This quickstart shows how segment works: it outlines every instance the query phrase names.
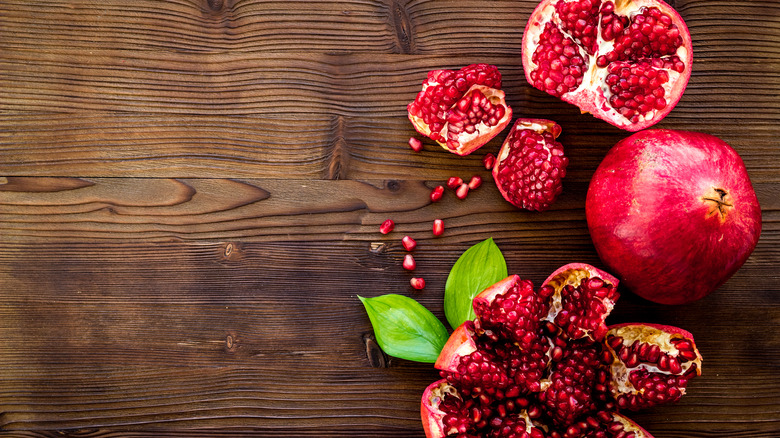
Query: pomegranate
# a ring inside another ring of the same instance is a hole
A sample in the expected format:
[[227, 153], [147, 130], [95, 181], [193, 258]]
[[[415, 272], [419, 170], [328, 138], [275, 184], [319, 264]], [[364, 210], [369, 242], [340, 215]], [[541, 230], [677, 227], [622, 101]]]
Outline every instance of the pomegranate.
[[737, 153], [727, 144], [714, 136], [698, 133], [667, 130], [645, 130], [618, 142], [608, 153], [593, 175], [586, 198], [586, 218], [595, 247], [603, 262], [635, 293], [651, 301], [666, 304], [680, 304], [692, 302], [713, 292], [739, 269], [755, 248], [761, 232], [761, 210], [743, 162]]
[[652, 126], [665, 117], [674, 107], [682, 96], [690, 77], [692, 64], [692, 43], [688, 29], [680, 15], [670, 6], [660, 0], [543, 0], [532, 13], [526, 25], [522, 45], [522, 57], [526, 78], [531, 85], [625, 130], [636, 131]]
[[468, 155], [490, 141], [508, 125], [512, 117], [512, 111], [505, 101], [505, 95], [501, 88], [501, 75], [496, 66], [485, 64], [474, 64], [457, 71], [451, 70], [434, 70], [429, 73], [414, 101], [407, 106], [409, 119], [419, 133], [439, 143], [444, 149], [461, 156]]
[[483, 290], [473, 301], [476, 319], [465, 322], [452, 333], [434, 365], [443, 378], [427, 387], [422, 396], [421, 409], [423, 427], [428, 438], [453, 437], [550, 437], [554, 438], [597, 437], [652, 437], [646, 431], [618, 412], [621, 408], [631, 410], [677, 401], [684, 392], [688, 381], [701, 372], [701, 357], [690, 334], [678, 328], [649, 324], [624, 324], [607, 327], [604, 323], [618, 297], [616, 278], [587, 264], [575, 263], [558, 268], [537, 290], [529, 280], [512, 275]]
[[548, 209], [562, 191], [562, 178], [565, 177], [568, 160], [563, 153], [563, 146], [555, 140], [561, 133], [561, 127], [554, 122], [542, 119], [517, 119], [498, 154], [492, 173], [500, 192], [505, 199], [517, 207], [530, 210], [543, 211]]

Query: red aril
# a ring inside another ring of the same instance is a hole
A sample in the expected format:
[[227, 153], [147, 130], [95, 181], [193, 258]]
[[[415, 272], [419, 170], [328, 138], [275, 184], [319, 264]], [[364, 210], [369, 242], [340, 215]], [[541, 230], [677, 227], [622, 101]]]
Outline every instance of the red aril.
[[444, 187], [440, 185], [436, 187], [432, 190], [430, 194], [430, 198], [431, 202], [438, 202], [442, 198], [444, 191]]
[[623, 0], [619, 1], [585, 0], [543, 0], [533, 12], [526, 26], [522, 46], [523, 65], [527, 79], [531, 85], [623, 129], [637, 131], [656, 124], [672, 110], [682, 96], [690, 77], [692, 64], [692, 43], [688, 29], [680, 15], [670, 6], [660, 0]]
[[419, 133], [437, 142], [445, 149], [458, 155], [467, 155], [484, 145], [504, 129], [511, 121], [512, 111], [505, 101], [505, 95], [501, 88], [501, 76], [496, 66], [485, 64], [474, 64], [457, 71], [451, 70], [437, 70], [429, 72], [415, 100], [407, 106], [409, 119]]
[[407, 235], [402, 238], [402, 244], [407, 251], [411, 251], [415, 249], [417, 244], [415, 240], [409, 236]]
[[563, 155], [563, 146], [555, 140], [561, 133], [561, 127], [554, 122], [542, 119], [518, 119], [511, 129], [498, 154], [492, 173], [499, 190], [505, 199], [519, 208], [530, 210], [543, 211], [548, 209], [562, 191], [562, 179], [565, 175], [569, 159]]
[[732, 276], [743, 264], [756, 246], [761, 230], [761, 210], [743, 162], [737, 153], [726, 143], [714, 136], [699, 133], [667, 130], [645, 130], [618, 142], [607, 154], [592, 177], [586, 198], [586, 218], [595, 248], [603, 262], [633, 292], [649, 300], [664, 304], [679, 304], [688, 303], [708, 295]]
[[409, 270], [414, 270], [416, 267], [416, 263], [412, 255], [407, 253], [404, 257], [402, 265], [404, 269]]

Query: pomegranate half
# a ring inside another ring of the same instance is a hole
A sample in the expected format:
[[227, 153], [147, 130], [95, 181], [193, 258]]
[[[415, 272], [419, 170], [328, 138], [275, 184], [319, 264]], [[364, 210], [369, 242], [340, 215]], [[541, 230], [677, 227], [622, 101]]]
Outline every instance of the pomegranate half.
[[664, 304], [680, 304], [692, 302], [709, 294], [731, 277], [743, 264], [755, 248], [761, 232], [761, 210], [743, 162], [735, 150], [717, 137], [701, 133], [667, 130], [645, 130], [620, 141], [608, 153], [592, 177], [586, 199], [586, 217], [591, 236], [599, 256], [612, 272], [633, 292], [649, 300]]
[[618, 0], [614, 1], [588, 0], [543, 0], [533, 12], [526, 26], [522, 44], [522, 59], [526, 77], [531, 85], [579, 108], [622, 129], [636, 131], [652, 126], [665, 117], [674, 107], [682, 96], [690, 77], [692, 64], [692, 43], [688, 29], [680, 15], [670, 6], [659, 0]]

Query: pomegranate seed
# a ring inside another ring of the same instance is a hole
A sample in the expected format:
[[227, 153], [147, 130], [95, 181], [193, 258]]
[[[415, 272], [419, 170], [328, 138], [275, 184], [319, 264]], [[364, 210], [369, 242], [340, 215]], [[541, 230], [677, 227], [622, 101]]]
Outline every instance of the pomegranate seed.
[[435, 219], [433, 222], [433, 227], [432, 229], [434, 236], [440, 236], [443, 234], [444, 230], [444, 225], [442, 220], [440, 219]]
[[410, 254], [406, 254], [403, 261], [403, 265], [404, 269], [410, 270], [414, 270], [416, 267], [416, 263], [412, 255]]
[[469, 185], [465, 183], [463, 183], [457, 188], [456, 192], [456, 196], [461, 200], [465, 199], [468, 193], [469, 189]]
[[494, 155], [490, 153], [489, 153], [484, 156], [483, 160], [483, 164], [486, 170], [492, 170], [493, 167], [495, 163], [496, 159]]
[[447, 182], [447, 187], [453, 190], [457, 189], [457, 188], [463, 184], [463, 182], [462, 178], [458, 177], [450, 177]]
[[415, 278], [410, 279], [410, 283], [413, 288], [419, 290], [423, 289], [425, 286], [425, 281], [423, 278], [419, 278], [415, 277]]
[[380, 226], [380, 232], [383, 234], [387, 234], [391, 232], [394, 229], [395, 225], [394, 221], [390, 219], [386, 219]]
[[480, 176], [476, 175], [474, 176], [473, 176], [468, 184], [469, 189], [473, 190], [476, 189], [481, 186], [482, 182], [482, 178]]
[[419, 152], [423, 149], [423, 145], [421, 141], [417, 138], [411, 137], [409, 140], [409, 145], [414, 152]]
[[407, 251], [411, 251], [415, 249], [416, 247], [416, 242], [414, 239], [407, 235], [402, 238], [402, 244]]
[[430, 198], [431, 202], [437, 202], [442, 198], [444, 191], [444, 187], [440, 185], [433, 189], [430, 195]]

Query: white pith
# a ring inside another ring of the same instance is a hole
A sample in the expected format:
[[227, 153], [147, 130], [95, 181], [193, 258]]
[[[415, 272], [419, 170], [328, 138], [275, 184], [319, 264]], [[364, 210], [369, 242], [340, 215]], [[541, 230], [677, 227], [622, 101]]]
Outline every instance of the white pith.
[[[492, 105], [500, 105], [502, 100], [506, 97], [503, 91], [482, 85], [472, 85], [458, 101], [472, 95], [474, 91], [478, 90], [485, 96]], [[489, 130], [492, 128], [481, 120], [475, 127], [475, 131], [472, 133], [468, 133], [464, 131], [459, 134], [459, 142], [462, 146], [468, 143], [484, 134], [483, 130]], [[444, 141], [437, 141], [437, 143], [446, 148], [447, 147], [446, 142], [448, 135], [449, 124], [447, 121], [441, 131], [441, 137]]]
[[[512, 128], [512, 132], [505, 143], [508, 143], [514, 131], [527, 130], [531, 130], [539, 134], [549, 131], [550, 127], [545, 125], [534, 122], [519, 122]], [[501, 163], [510, 154], [510, 147], [502, 147], [497, 158], [496, 163]], [[551, 152], [549, 147], [542, 141], [538, 141], [537, 144], [541, 144], [545, 146], [544, 148], [548, 155], [547, 160], [551, 159]]]
[[[623, 338], [622, 346], [629, 347], [637, 340], [644, 343], [655, 344], [659, 346], [661, 351], [673, 357], [679, 357], [680, 352], [671, 340], [683, 339], [682, 335], [670, 333], [647, 325], [640, 326], [630, 325], [609, 330], [607, 337], [611, 335]], [[612, 383], [617, 391], [621, 393], [637, 393], [638, 391], [628, 379], [630, 372], [636, 370], [646, 370], [652, 373], [672, 375], [673, 373], [659, 369], [657, 365], [643, 362], [634, 367], [629, 368], [617, 358], [617, 353], [607, 343], [607, 348], [612, 352], [614, 359], [611, 365]], [[682, 371], [675, 375], [684, 375], [693, 365], [699, 361], [698, 357], [692, 361], [679, 360]], [[684, 388], [679, 388], [682, 394], [686, 393]]]
[[[599, 68], [596, 64], [597, 58], [612, 51], [614, 47], [614, 41], [604, 41], [601, 34], [601, 14], [598, 15], [597, 30], [597, 52], [592, 55], [588, 55], [584, 48], [577, 44], [575, 38], [568, 32], [563, 30], [560, 25], [561, 21], [555, 8], [556, 3], [573, 3], [561, 0], [546, 5], [535, 17], [543, 17], [542, 20], [529, 24], [528, 33], [533, 48], [538, 47], [541, 35], [547, 23], [552, 22], [564, 36], [570, 38], [577, 46], [580, 55], [583, 59], [588, 58], [587, 69], [584, 73], [581, 84], [575, 89], [561, 95], [560, 99], [572, 103], [577, 102], [579, 96], [583, 94], [596, 100], [592, 106], [609, 120], [621, 120], [626, 124], [638, 124], [652, 119], [675, 103], [670, 101], [671, 92], [681, 74], [671, 69], [656, 68], [667, 72], [669, 79], [662, 87], [664, 91], [664, 97], [667, 101], [667, 107], [660, 111], [654, 108], [644, 114], [636, 114], [638, 118], [637, 122], [632, 122], [609, 104], [609, 100], [612, 94], [604, 80], [608, 74], [607, 67]], [[619, 15], [627, 16], [631, 23], [642, 7], [658, 6], [656, 0], [616, 0], [614, 12]], [[688, 69], [689, 55], [688, 50], [683, 44], [677, 50], [675, 54], [685, 63]], [[534, 63], [530, 54], [527, 58], [531, 71], [538, 69], [538, 64]], [[591, 90], [601, 90], [598, 94]], [[664, 56], [663, 60], [671, 56]], [[530, 48], [524, 47], [524, 51]]]

